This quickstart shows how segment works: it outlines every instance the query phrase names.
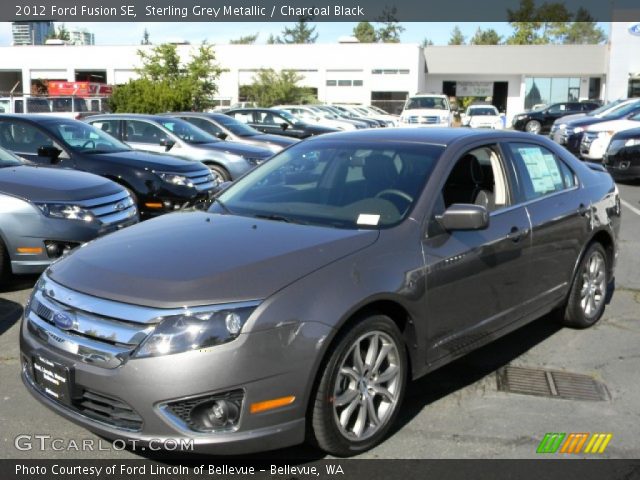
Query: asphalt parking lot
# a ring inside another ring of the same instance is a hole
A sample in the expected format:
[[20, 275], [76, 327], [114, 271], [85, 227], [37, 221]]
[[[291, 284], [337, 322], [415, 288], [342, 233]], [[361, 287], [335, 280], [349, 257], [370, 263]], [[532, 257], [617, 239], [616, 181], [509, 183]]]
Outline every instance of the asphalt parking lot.
[[[614, 434], [604, 456], [614, 458], [640, 458], [640, 443], [637, 439], [637, 427], [640, 422], [640, 250], [640, 183], [619, 186], [623, 201], [623, 219], [617, 273], [617, 291], [598, 326], [585, 331], [561, 329], [547, 318], [543, 318], [478, 351], [411, 384], [395, 431], [384, 443], [362, 456], [369, 458], [536, 458], [536, 447], [547, 432], [605, 432]], [[0, 458], [72, 458], [76, 459], [113, 458], [123, 459], [137, 457], [132, 451], [97, 450], [89, 451], [19, 450], [13, 444], [18, 435], [48, 435], [81, 443], [84, 439], [92, 439], [97, 443], [99, 438], [50, 412], [27, 393], [19, 377], [18, 331], [22, 307], [36, 278], [22, 278], [0, 292]], [[577, 401], [501, 392], [497, 390], [496, 370], [508, 364], [516, 366], [545, 368], [589, 375], [606, 385], [610, 398], [604, 401]], [[303, 445], [262, 456], [284, 458], [320, 458], [318, 453]]]

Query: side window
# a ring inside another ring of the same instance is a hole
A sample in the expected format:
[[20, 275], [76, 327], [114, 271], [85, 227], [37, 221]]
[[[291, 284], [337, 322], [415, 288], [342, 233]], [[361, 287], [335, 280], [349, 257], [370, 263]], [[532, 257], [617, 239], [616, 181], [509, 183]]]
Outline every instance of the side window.
[[0, 100], [0, 113], [10, 113], [10, 101], [8, 100]]
[[215, 136], [223, 132], [218, 126], [206, 120], [200, 118], [188, 117], [180, 117], [184, 120], [189, 122], [195, 126], [212, 135]]
[[575, 176], [571, 169], [554, 154], [546, 148], [538, 145], [522, 143], [509, 143], [507, 148], [510, 150], [518, 177], [522, 197], [526, 201], [532, 200], [576, 186]]
[[116, 138], [118, 137], [118, 125], [121, 120], [101, 120], [97, 121], [91, 122], [91, 125], [103, 131]]
[[510, 205], [508, 183], [503, 162], [498, 149], [495, 145], [488, 145], [470, 150], [459, 158], [448, 177], [442, 191], [443, 208], [445, 209], [456, 203], [481, 205], [491, 212]]
[[38, 148], [42, 146], [51, 146], [54, 144], [51, 138], [46, 135], [36, 128], [28, 124], [20, 122], [0, 122], [0, 145], [9, 150], [19, 153], [37, 155]]
[[126, 132], [123, 140], [130, 142], [159, 145], [160, 141], [166, 138], [166, 136], [160, 128], [152, 124], [146, 122], [134, 120], [126, 120]]
[[278, 122], [275, 115], [270, 112], [255, 112], [254, 117], [254, 123], [261, 125], [276, 125]]

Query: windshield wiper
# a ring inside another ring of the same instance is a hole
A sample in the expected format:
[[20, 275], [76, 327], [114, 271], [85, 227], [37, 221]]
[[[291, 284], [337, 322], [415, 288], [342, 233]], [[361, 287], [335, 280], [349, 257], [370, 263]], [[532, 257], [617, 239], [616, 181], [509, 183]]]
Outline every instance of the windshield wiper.
[[256, 218], [264, 219], [283, 222], [288, 223], [303, 224], [307, 224], [305, 222], [288, 217], [278, 214], [254, 214], [253, 217]]

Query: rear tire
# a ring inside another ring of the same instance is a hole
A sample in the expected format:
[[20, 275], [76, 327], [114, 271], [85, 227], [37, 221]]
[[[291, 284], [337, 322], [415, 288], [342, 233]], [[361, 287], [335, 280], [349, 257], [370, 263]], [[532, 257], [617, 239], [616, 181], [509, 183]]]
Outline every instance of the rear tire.
[[566, 305], [560, 319], [562, 324], [569, 327], [584, 329], [592, 326], [600, 319], [604, 311], [607, 297], [607, 290], [609, 283], [608, 273], [609, 269], [606, 251], [600, 243], [595, 242], [588, 247], [581, 261], [572, 284]]
[[370, 315], [339, 336], [319, 379], [311, 410], [311, 439], [320, 449], [337, 456], [351, 456], [370, 449], [382, 441], [397, 417], [405, 392], [408, 367], [403, 337], [397, 326], [389, 317], [382, 315]]

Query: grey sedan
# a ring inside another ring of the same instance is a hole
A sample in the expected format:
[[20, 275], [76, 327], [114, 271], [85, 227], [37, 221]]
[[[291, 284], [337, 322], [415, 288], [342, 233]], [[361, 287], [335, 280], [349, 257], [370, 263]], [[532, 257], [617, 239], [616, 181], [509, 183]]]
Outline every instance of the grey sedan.
[[202, 162], [209, 167], [219, 183], [235, 179], [268, 159], [273, 154], [269, 149], [250, 145], [235, 144], [224, 142], [186, 121], [176, 118], [154, 115], [113, 114], [91, 116], [86, 121], [125, 142], [134, 149], [160, 153], [169, 153], [175, 157]]
[[[563, 325], [581, 329], [597, 324], [612, 293], [621, 203], [613, 180], [601, 166], [584, 164], [548, 139], [523, 133], [458, 129], [378, 129], [319, 136], [292, 146], [224, 190], [208, 212], [185, 212], [161, 217], [103, 238], [57, 262], [42, 276], [27, 307], [21, 331], [23, 379], [30, 392], [53, 411], [104, 436], [148, 442], [155, 438], [195, 438], [197, 447], [214, 453], [235, 453], [279, 448], [308, 440], [333, 455], [348, 456], [368, 449], [385, 439], [399, 413], [407, 383], [551, 311]], [[43, 368], [66, 380], [55, 386], [42, 372]]]
[[127, 190], [111, 181], [92, 174], [70, 170], [38, 167], [0, 148], [0, 282], [10, 273], [19, 274], [40, 273], [56, 259], [82, 243], [137, 222], [139, 218], [135, 204]]

